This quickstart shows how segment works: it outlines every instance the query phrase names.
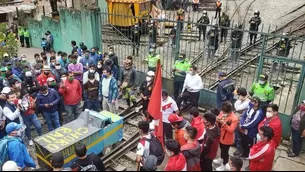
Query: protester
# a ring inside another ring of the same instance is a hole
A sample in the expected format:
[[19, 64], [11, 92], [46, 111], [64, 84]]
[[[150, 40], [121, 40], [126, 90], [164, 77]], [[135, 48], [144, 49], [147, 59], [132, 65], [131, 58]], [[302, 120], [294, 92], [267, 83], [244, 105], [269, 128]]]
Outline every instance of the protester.
[[53, 169], [53, 171], [72, 171], [72, 169], [70, 168], [63, 168], [64, 164], [64, 158], [62, 152], [57, 152], [52, 154], [51, 162]]
[[195, 139], [199, 141], [199, 143], [202, 143], [202, 141], [204, 137], [205, 130], [204, 127], [205, 129], [204, 123], [202, 118], [199, 114], [198, 108], [196, 107], [192, 107], [189, 112], [191, 116], [192, 120], [191, 122], [191, 126], [197, 129], [197, 134]]
[[139, 143], [138, 143], [136, 155], [137, 155], [136, 160], [136, 161], [140, 166], [140, 171], [144, 171], [143, 166], [143, 165], [146, 160], [146, 159], [150, 154], [150, 142], [146, 139], [151, 139], [151, 135], [149, 132], [149, 123], [146, 121], [140, 121], [138, 124], [139, 131], [141, 138]]
[[184, 146], [187, 142], [184, 137], [186, 133], [186, 127], [190, 126], [189, 122], [182, 117], [181, 117], [176, 114], [171, 114], [168, 118], [168, 120], [172, 126], [174, 130], [174, 136], [175, 140], [177, 140], [180, 145], [180, 146]]
[[231, 157], [229, 161], [229, 163], [228, 163], [226, 168], [230, 170], [228, 171], [241, 171], [243, 164], [243, 163], [242, 159], [241, 159], [237, 157]]
[[75, 153], [77, 157], [77, 160], [73, 161], [71, 167], [72, 171], [105, 171], [105, 167], [100, 157], [97, 155], [93, 153], [87, 155], [87, 149], [85, 144], [81, 143], [77, 143], [75, 146]]
[[83, 88], [84, 86], [84, 93], [86, 96], [85, 95], [86, 108], [90, 110], [95, 110], [93, 111], [99, 112], [100, 110], [99, 92], [99, 83], [96, 79], [95, 81], [95, 77], [93, 73], [90, 73], [88, 77], [89, 81], [85, 82]]
[[186, 160], [184, 156], [181, 152], [179, 143], [176, 140], [170, 139], [165, 142], [166, 152], [169, 158], [168, 157], [168, 161], [164, 169], [164, 171], [187, 171], [187, 164]]
[[55, 78], [53, 79], [57, 79], [55, 77], [51, 72], [51, 70], [49, 66], [44, 66], [43, 69], [43, 73], [40, 74], [37, 78], [37, 80], [40, 86], [45, 85], [47, 85], [47, 79], [50, 77]]

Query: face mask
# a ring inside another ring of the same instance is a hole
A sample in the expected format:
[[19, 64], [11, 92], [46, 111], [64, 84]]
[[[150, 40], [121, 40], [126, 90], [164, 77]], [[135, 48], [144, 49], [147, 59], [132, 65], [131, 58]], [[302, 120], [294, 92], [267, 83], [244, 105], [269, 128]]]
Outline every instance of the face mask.
[[35, 73], [39, 74], [41, 71], [42, 70], [35, 70]]
[[273, 114], [269, 112], [267, 112], [266, 115], [267, 118], [269, 118], [273, 117]]
[[89, 55], [85, 55], [85, 58], [88, 59], [89, 57]]
[[152, 78], [147, 76], [146, 79], [147, 82], [149, 82], [153, 79]]
[[5, 75], [7, 74], [3, 73], [1, 74], [2, 78], [5, 78]]
[[67, 79], [66, 77], [62, 77], [61, 80], [64, 81]]
[[103, 65], [99, 64], [98, 63], [97, 68], [101, 69], [99, 68], [102, 68], [102, 66]]
[[103, 74], [102, 76], [103, 78], [107, 78], [107, 75]]
[[25, 62], [26, 62], [26, 58], [22, 58], [22, 61]]
[[259, 80], [259, 84], [264, 85], [265, 83], [265, 81]]
[[78, 62], [75, 60], [70, 61], [74, 64], [76, 64]]
[[94, 55], [95, 55], [95, 52], [92, 52], [89, 54]]
[[69, 77], [69, 81], [72, 82], [74, 79], [74, 77]]
[[56, 82], [52, 81], [54, 82], [51, 82], [50, 86], [54, 87], [55, 85], [56, 87]]
[[12, 66], [7, 66], [7, 69], [10, 70], [12, 69]]
[[258, 142], [261, 141], [261, 137], [259, 133], [256, 135], [256, 138]]
[[94, 73], [96, 71], [91, 69], [89, 71], [90, 73]]
[[48, 94], [48, 92], [47, 92], [41, 95], [47, 96]]
[[61, 68], [60, 64], [59, 66], [55, 66], [56, 69], [58, 70], [62, 69]]
[[49, 75], [49, 72], [44, 72], [45, 75]]
[[65, 57], [61, 59], [65, 62], [67, 61], [67, 58]]

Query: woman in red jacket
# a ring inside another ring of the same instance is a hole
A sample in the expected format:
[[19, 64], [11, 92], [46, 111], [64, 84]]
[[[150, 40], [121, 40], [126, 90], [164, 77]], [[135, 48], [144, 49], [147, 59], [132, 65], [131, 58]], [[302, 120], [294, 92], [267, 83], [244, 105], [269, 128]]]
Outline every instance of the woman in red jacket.
[[272, 138], [273, 140], [274, 133], [271, 127], [266, 126], [262, 126], [259, 131], [259, 135], [260, 139], [257, 144], [253, 145], [253, 146], [250, 151], [249, 159], [250, 163], [250, 171], [271, 171], [272, 169], [274, 159], [275, 155], [275, 148], [273, 143], [272, 142]]
[[202, 142], [204, 135], [204, 128], [205, 128], [202, 117], [199, 114], [198, 108], [194, 107], [193, 106], [190, 110], [190, 115], [192, 115], [192, 117], [191, 126], [197, 129], [197, 134], [195, 138], [196, 141], [197, 139], [199, 143], [203, 143]]
[[[279, 145], [281, 140], [282, 134], [282, 126], [281, 121], [278, 114], [279, 107], [275, 104], [269, 104], [266, 111], [266, 118], [262, 121], [261, 122], [258, 126], [258, 130], [263, 126], [268, 126], [273, 129], [274, 135], [272, 141], [275, 147], [275, 150]], [[259, 140], [259, 135], [256, 136], [258, 137], [257, 139]]]

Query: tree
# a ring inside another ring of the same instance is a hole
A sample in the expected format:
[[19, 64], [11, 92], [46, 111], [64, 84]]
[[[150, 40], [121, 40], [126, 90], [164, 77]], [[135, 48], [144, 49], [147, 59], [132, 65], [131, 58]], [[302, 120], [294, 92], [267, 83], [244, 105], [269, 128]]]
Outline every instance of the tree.
[[0, 61], [2, 61], [3, 57], [4, 54], [6, 53], [11, 57], [15, 55], [18, 55], [19, 46], [18, 41], [13, 33], [6, 34], [2, 32], [0, 32]]

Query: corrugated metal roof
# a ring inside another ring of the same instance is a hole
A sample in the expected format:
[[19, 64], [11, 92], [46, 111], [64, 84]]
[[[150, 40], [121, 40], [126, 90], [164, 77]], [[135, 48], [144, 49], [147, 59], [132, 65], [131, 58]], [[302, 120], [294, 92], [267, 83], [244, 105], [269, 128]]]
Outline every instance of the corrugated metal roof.
[[27, 11], [29, 11], [36, 8], [36, 6], [35, 5], [27, 4], [22, 4], [18, 5], [14, 5], [4, 6], [0, 6], [0, 14], [15, 12], [16, 12], [16, 8], [17, 6], [19, 10], [22, 10], [26, 12]]
[[151, 0], [107, 0], [107, 2], [113, 2], [128, 3], [139, 3], [148, 2]]

